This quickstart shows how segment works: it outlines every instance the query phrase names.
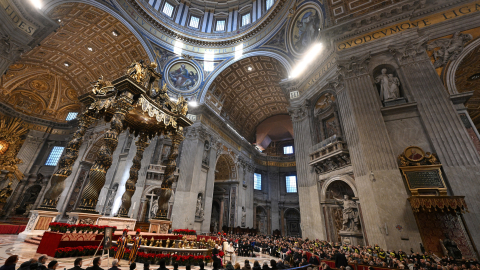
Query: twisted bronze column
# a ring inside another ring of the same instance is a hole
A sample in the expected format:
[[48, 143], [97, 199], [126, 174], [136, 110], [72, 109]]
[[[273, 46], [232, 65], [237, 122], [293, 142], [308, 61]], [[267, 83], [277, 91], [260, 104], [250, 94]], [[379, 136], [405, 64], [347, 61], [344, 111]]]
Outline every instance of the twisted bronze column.
[[141, 167], [141, 160], [142, 160], [145, 148], [150, 144], [147, 141], [148, 139], [146, 135], [142, 134], [136, 142], [136, 154], [133, 160], [133, 164], [130, 168], [129, 177], [126, 183], [126, 188], [125, 192], [122, 197], [122, 204], [118, 213], [120, 217], [128, 218], [128, 214], [131, 204], [131, 199], [136, 189], [136, 185], [138, 178], [138, 172]]
[[114, 107], [115, 111], [111, 121], [111, 128], [104, 135], [104, 143], [98, 152], [97, 157], [89, 173], [89, 181], [83, 191], [80, 203], [76, 210], [80, 212], [97, 213], [95, 210], [98, 200], [99, 193], [104, 185], [106, 177], [106, 173], [112, 164], [112, 155], [118, 144], [118, 136], [122, 130], [126, 115], [133, 107], [131, 104], [131, 99], [125, 95], [116, 100]]
[[59, 165], [58, 168], [52, 176], [50, 180], [51, 184], [50, 188], [46, 192], [44, 198], [38, 209], [50, 211], [57, 211], [56, 207], [57, 205], [59, 195], [63, 192], [65, 186], [64, 182], [67, 177], [71, 175], [72, 171], [72, 166], [78, 157], [79, 149], [81, 146], [87, 129], [96, 119], [94, 115], [95, 111], [93, 110], [86, 110], [79, 118], [79, 124], [74, 134], [72, 139], [68, 142], [64, 153], [59, 161]]
[[171, 147], [166, 168], [165, 167], [164, 179], [161, 186], [161, 190], [159, 194], [159, 200], [158, 202], [159, 206], [158, 210], [154, 219], [168, 220], [167, 216], [168, 212], [168, 203], [172, 194], [172, 185], [175, 179], [174, 173], [176, 168], [176, 160], [178, 156], [179, 152], [179, 146], [184, 138], [183, 133], [183, 129], [179, 128], [171, 137], [172, 141], [172, 147]]

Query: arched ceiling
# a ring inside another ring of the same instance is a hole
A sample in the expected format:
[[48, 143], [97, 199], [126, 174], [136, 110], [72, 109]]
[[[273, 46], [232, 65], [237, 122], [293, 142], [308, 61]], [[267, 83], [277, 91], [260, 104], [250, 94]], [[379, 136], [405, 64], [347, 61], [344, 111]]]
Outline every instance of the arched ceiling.
[[291, 119], [289, 115], [275, 115], [265, 120], [258, 125], [256, 129], [256, 143], [262, 150], [266, 149], [271, 142], [279, 141], [292, 140], [293, 138], [293, 125]]
[[239, 133], [251, 142], [255, 142], [255, 130], [259, 123], [268, 118], [274, 115], [283, 114], [288, 114], [287, 110], [288, 102], [279, 85], [280, 80], [284, 79], [288, 75], [282, 64], [277, 60], [271, 57], [253, 56], [236, 62], [229, 66], [217, 76], [209, 88], [205, 98], [206, 103], [218, 113], [229, 121]]
[[460, 93], [465, 92], [474, 91], [473, 95], [468, 101], [465, 105], [473, 122], [478, 130], [480, 127], [480, 46], [473, 50], [467, 55], [463, 59], [456, 71], [455, 76], [455, 81], [457, 89]]
[[[77, 97], [86, 92], [91, 88], [90, 82], [94, 81], [102, 74], [106, 80], [110, 80], [124, 74], [126, 66], [135, 60], [143, 59], [148, 60], [147, 53], [135, 36], [119, 21], [108, 13], [90, 5], [78, 3], [64, 3], [55, 8], [47, 15], [52, 19], [58, 21], [61, 27], [42, 41], [40, 45], [27, 53], [16, 63], [10, 67], [8, 72], [2, 76], [0, 83], [0, 101], [8, 104], [23, 113], [45, 119], [63, 122], [68, 111], [79, 111], [80, 107]], [[114, 30], [117, 35], [113, 34]]]

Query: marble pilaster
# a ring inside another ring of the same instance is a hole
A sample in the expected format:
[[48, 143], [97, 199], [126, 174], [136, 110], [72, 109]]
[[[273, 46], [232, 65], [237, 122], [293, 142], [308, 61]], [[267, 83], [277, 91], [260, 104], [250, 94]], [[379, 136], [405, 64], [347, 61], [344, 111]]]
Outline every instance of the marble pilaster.
[[294, 141], [297, 176], [297, 180], [299, 204], [301, 210], [302, 236], [306, 238], [315, 239], [326, 239], [324, 229], [320, 224], [324, 224], [322, 216], [318, 214], [320, 207], [320, 202], [316, 185], [317, 176], [312, 167], [308, 164], [310, 158], [309, 153], [313, 144], [312, 135], [312, 130], [310, 120], [310, 106], [307, 102], [298, 106], [289, 108], [289, 112], [292, 119], [295, 139]]
[[451, 195], [464, 196], [470, 212], [463, 215], [475, 246], [480, 246], [480, 202], [477, 197], [480, 192], [480, 185], [478, 185], [478, 179], [480, 167], [480, 158], [478, 153], [450, 99], [449, 95], [431, 62], [424, 51], [417, 52], [416, 57], [400, 58], [402, 50], [392, 49], [392, 53], [396, 56], [409, 83], [411, 92], [415, 99], [420, 116], [433, 147], [432, 151], [437, 153], [450, 188]]

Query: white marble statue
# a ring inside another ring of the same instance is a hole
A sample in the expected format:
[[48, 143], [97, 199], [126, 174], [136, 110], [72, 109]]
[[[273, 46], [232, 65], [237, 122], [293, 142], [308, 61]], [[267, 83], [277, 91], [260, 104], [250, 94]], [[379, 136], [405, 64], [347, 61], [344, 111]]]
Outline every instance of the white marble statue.
[[158, 206], [159, 208], [158, 202], [158, 198], [152, 202], [152, 205], [150, 211], [149, 218], [153, 218], [155, 217], [157, 212], [158, 212]]
[[387, 74], [387, 69], [383, 68], [380, 75], [375, 78], [375, 82], [380, 85], [380, 96], [382, 101], [386, 101], [396, 99], [400, 97], [400, 92], [399, 90], [400, 82], [398, 78], [393, 76], [393, 74]]
[[348, 195], [344, 195], [344, 199], [339, 199], [333, 198], [336, 200], [342, 203], [343, 204], [342, 219], [342, 225], [343, 223], [342, 231], [358, 231], [359, 229], [359, 223], [358, 208], [356, 202], [350, 199]]
[[202, 203], [202, 197], [200, 194], [197, 199], [196, 208], [195, 217], [198, 218], [203, 218], [204, 214], [204, 211]]

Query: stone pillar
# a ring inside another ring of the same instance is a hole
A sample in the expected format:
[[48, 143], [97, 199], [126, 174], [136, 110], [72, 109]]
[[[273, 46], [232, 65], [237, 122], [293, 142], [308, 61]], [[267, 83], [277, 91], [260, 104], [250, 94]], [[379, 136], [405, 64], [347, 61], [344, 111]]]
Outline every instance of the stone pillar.
[[68, 143], [63, 154], [58, 163], [57, 169], [50, 179], [50, 187], [46, 192], [43, 201], [39, 208], [41, 210], [52, 211], [56, 212], [57, 208], [58, 198], [63, 191], [65, 186], [65, 179], [72, 174], [72, 167], [78, 157], [79, 151], [86, 133], [87, 129], [95, 120], [94, 113], [96, 112], [92, 110], [86, 110], [79, 118], [79, 124], [72, 138]]
[[168, 163], [165, 169], [164, 177], [164, 181], [162, 183], [158, 201], [159, 205], [158, 211], [154, 219], [163, 220], [168, 220], [168, 203], [172, 194], [172, 185], [175, 179], [174, 173], [176, 169], [176, 160], [178, 156], [179, 152], [179, 144], [184, 140], [183, 133], [183, 128], [179, 127], [171, 136], [172, 142], [172, 147], [171, 147], [168, 159]]
[[271, 212], [271, 208], [269, 205], [267, 208], [267, 235], [271, 235], [272, 233], [272, 224], [271, 220], [272, 222]]
[[256, 229], [257, 229], [256, 220], [256, 212], [257, 204], [254, 203], [253, 208], [253, 228]]
[[[362, 205], [362, 218], [365, 224], [364, 229], [369, 244], [378, 244], [385, 249], [405, 249], [416, 248], [421, 240], [412, 210], [407, 202], [408, 195], [396, 160], [397, 154], [393, 153], [386, 127], [381, 111], [382, 106], [378, 91], [372, 83], [373, 81], [369, 74], [368, 64], [370, 59], [370, 54], [350, 57], [346, 60], [339, 60], [339, 65], [344, 81], [336, 83], [337, 98], [349, 151], [353, 168], [359, 200]], [[398, 224], [404, 228], [402, 232], [395, 229]], [[408, 235], [408, 240], [402, 240], [403, 235]], [[375, 182], [370, 177], [372, 172], [375, 176]], [[388, 195], [388, 199], [384, 196]]]
[[130, 168], [130, 176], [125, 185], [126, 189], [122, 197], [122, 204], [119, 211], [119, 216], [121, 217], [128, 218], [129, 211], [131, 206], [131, 199], [136, 189], [136, 185], [138, 178], [138, 174], [141, 167], [141, 162], [145, 148], [150, 144], [147, 141], [148, 139], [146, 135], [142, 134], [136, 142], [136, 154], [133, 160], [133, 164]]
[[[433, 65], [422, 47], [416, 44], [415, 48], [422, 48], [414, 54], [405, 54], [407, 47], [395, 49], [391, 49], [407, 79], [409, 84], [409, 88], [417, 103], [418, 111], [423, 121], [425, 130], [428, 135], [433, 146], [433, 151], [437, 153], [451, 191], [450, 195], [459, 196], [464, 196], [470, 213], [463, 214], [464, 219], [475, 246], [480, 247], [480, 203], [478, 196], [480, 189], [478, 182], [478, 171], [480, 171], [480, 158], [478, 153], [451, 101], [449, 96]], [[367, 207], [363, 205], [362, 209], [364, 212]]]
[[[205, 185], [205, 191], [204, 212], [209, 214], [204, 215], [204, 219], [202, 225], [202, 232], [210, 232], [211, 215], [211, 211], [213, 203], [213, 199], [215, 176], [215, 170], [217, 159], [220, 153], [219, 151], [221, 146], [221, 144], [216, 137], [210, 134], [210, 141], [211, 149], [209, 155], [209, 161], [208, 168]], [[224, 206], [224, 213], [225, 211], [225, 204]], [[221, 227], [221, 224], [218, 225]]]
[[292, 106], [289, 110], [292, 119], [295, 139], [294, 141], [297, 177], [298, 192], [302, 226], [302, 237], [312, 239], [326, 239], [324, 227], [323, 217], [319, 214], [320, 210], [320, 201], [316, 183], [317, 176], [312, 167], [308, 164], [310, 160], [309, 154], [313, 143], [312, 133], [314, 135], [310, 122], [311, 113], [314, 110], [310, 108], [308, 101], [298, 106]]
[[225, 205], [223, 198], [221, 200], [220, 208], [219, 225], [219, 231], [221, 231], [223, 226], [223, 222], [224, 208], [224, 203]]
[[281, 226], [281, 230], [282, 236], [285, 236], [286, 235], [285, 224], [285, 219], [284, 214], [285, 210], [284, 208], [280, 208], [280, 212]]
[[105, 132], [104, 139], [104, 143], [99, 151], [96, 159], [90, 171], [88, 184], [84, 189], [82, 194], [81, 201], [76, 211], [91, 213], [98, 213], [95, 211], [101, 189], [104, 185], [106, 177], [106, 173], [112, 164], [112, 155], [118, 144], [118, 137], [123, 128], [123, 123], [128, 112], [132, 109], [131, 100], [126, 96], [121, 96], [116, 101], [114, 115], [111, 121], [111, 128]]

